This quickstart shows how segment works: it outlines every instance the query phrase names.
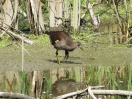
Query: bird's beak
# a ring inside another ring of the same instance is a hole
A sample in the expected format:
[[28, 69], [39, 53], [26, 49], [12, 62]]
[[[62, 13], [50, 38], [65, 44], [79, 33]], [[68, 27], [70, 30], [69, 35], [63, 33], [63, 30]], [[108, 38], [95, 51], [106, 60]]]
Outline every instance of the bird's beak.
[[79, 48], [83, 51], [84, 51], [82, 47]]

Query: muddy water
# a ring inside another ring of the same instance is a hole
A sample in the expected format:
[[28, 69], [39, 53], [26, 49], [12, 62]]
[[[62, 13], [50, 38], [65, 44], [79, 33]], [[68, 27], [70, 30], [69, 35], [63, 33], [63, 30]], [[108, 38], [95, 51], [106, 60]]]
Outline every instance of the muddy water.
[[[63, 66], [63, 67], [88, 66], [113, 66], [124, 64], [131, 64], [132, 62], [132, 57], [131, 59], [132, 54], [132, 50], [131, 48], [123, 47], [113, 47], [112, 45], [96, 44], [87, 45], [83, 45], [84, 51], [82, 51], [79, 49], [77, 49], [72, 52], [70, 52], [70, 56], [68, 60], [63, 60], [64, 55], [64, 51], [59, 51], [60, 61], [61, 59], [61, 64], [57, 64], [55, 53], [56, 50], [49, 43], [47, 44], [41, 45], [37, 44], [31, 45], [25, 45], [24, 60], [24, 70], [29, 71], [41, 70], [54, 69], [59, 68]], [[17, 46], [7, 46], [9, 47], [0, 48], [0, 66], [1, 70], [21, 70], [22, 68], [22, 54], [21, 47]]]
[[[46, 78], [45, 83], [46, 81], [46, 88], [43, 92], [48, 90], [47, 94], [43, 93], [44, 97], [44, 98], [41, 99], [49, 99], [50, 95], [51, 92], [53, 96], [57, 96], [63, 94], [85, 88], [83, 84], [87, 82], [91, 82], [93, 79], [93, 83], [89, 84], [96, 85], [103, 85], [99, 83], [101, 82], [96, 82], [97, 79], [100, 78], [101, 70], [100, 73], [95, 76], [90, 76], [97, 70], [89, 67], [97, 67], [103, 66], [102, 70], [105, 69], [110, 69], [104, 67], [111, 66], [118, 69], [118, 65], [119, 66], [124, 69], [124, 65], [128, 65], [132, 63], [132, 48], [124, 47], [118, 45], [118, 46], [107, 44], [99, 44], [95, 43], [83, 45], [84, 51], [77, 49], [72, 52], [70, 52], [70, 56], [68, 60], [63, 60], [64, 55], [64, 51], [59, 51], [60, 61], [61, 59], [61, 64], [57, 64], [56, 58], [55, 55], [55, 49], [49, 44], [51, 43], [46, 43], [42, 45], [40, 44], [29, 45], [25, 44], [24, 60], [23, 64], [24, 72], [20, 72], [22, 69], [22, 54], [21, 47], [17, 46], [9, 46], [1, 48], [0, 49], [0, 78], [4, 83], [1, 82], [0, 89], [0, 91], [8, 91], [5, 86], [4, 90], [2, 89], [7, 81], [7, 79], [9, 79], [13, 86], [18, 84], [18, 87], [21, 88], [20, 90], [24, 90], [23, 88], [24, 87], [20, 85], [20, 83], [23, 85], [24, 82], [25, 86], [28, 86], [29, 88], [25, 89], [25, 92], [23, 92], [27, 94], [26, 90], [30, 89], [31, 85], [33, 85], [31, 83], [35, 74], [37, 74], [36, 79], [37, 82], [41, 82], [44, 76]], [[127, 74], [124, 78], [116, 80], [119, 84], [120, 86], [120, 81], [125, 84], [127, 77], [132, 76]], [[107, 79], [108, 81], [107, 77], [105, 81], [103, 84], [106, 85], [106, 89], [110, 87], [110, 85], [107, 86]], [[117, 73], [115, 72], [119, 73], [121, 72], [114, 71], [114, 68], [113, 70], [105, 74]], [[23, 79], [24, 76], [26, 80], [27, 78], [27, 82], [25, 82], [25, 80], [22, 81], [19, 79]], [[14, 79], [18, 79], [15, 85], [14, 83], [13, 85]], [[41, 84], [37, 85], [40, 90]], [[127, 88], [123, 87], [121, 87], [123, 90]], [[22, 92], [18, 90], [16, 92], [20, 93]], [[77, 85], [78, 86], [82, 87], [77, 89]], [[125, 72], [123, 73], [130, 74], [128, 73], [124, 70]], [[14, 88], [13, 91], [14, 92], [15, 87], [11, 87]], [[29, 86], [28, 83], [30, 83], [30, 88]], [[110, 78], [110, 81], [115, 82], [111, 80]], [[29, 96], [30, 95], [32, 96], [30, 92]], [[91, 70], [95, 70], [95, 71], [91, 71]], [[49, 88], [47, 87], [50, 86]]]

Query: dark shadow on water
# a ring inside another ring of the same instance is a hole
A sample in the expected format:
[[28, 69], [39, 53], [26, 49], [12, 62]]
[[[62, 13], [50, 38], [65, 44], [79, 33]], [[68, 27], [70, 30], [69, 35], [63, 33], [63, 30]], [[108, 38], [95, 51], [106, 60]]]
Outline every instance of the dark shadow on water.
[[[83, 64], [79, 62], [68, 61], [70, 60], [62, 60], [59, 62], [66, 64]], [[57, 63], [58, 63], [57, 60], [52, 60], [50, 59], [46, 61]]]
[[[90, 57], [88, 58], [76, 57], [71, 56], [67, 59], [70, 60], [68, 59], [80, 60], [95, 60], [97, 58]], [[62, 57], [64, 56], [59, 56]], [[64, 60], [65, 60], [65, 59], [64, 58]]]
[[[67, 60], [65, 59], [60, 60], [61, 63], [68, 64], [82, 64], [83, 60], [95, 60], [97, 58], [91, 58], [93, 57], [89, 58], [76, 57], [70, 56]], [[47, 59], [47, 61], [55, 63], [58, 63], [55, 57], [55, 60]], [[82, 62], [75, 62], [74, 60], [78, 61], [76, 60], [82, 60]], [[58, 57], [62, 57], [64, 56], [60, 56]]]
[[62, 60], [61, 63], [70, 64], [83, 64], [79, 62], [75, 62], [67, 60]]
[[96, 60], [96, 58], [91, 58], [93, 57], [89, 58], [82, 58], [79, 60]]

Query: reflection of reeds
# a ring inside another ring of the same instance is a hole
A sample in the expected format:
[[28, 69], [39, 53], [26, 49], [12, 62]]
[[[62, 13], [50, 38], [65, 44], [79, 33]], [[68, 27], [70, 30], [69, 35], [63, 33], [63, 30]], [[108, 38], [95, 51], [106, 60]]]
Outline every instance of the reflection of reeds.
[[131, 66], [127, 66], [121, 65], [123, 66], [102, 66], [88, 67], [87, 70], [88, 70], [87, 73], [87, 80], [89, 85], [95, 85], [93, 86], [101, 85], [105, 85], [106, 89], [110, 89], [125, 90], [130, 90], [132, 87], [131, 88], [132, 76], [132, 68]]
[[46, 93], [44, 94], [44, 98], [42, 99], [51, 99], [49, 98], [50, 96], [49, 97], [50, 94], [52, 82], [50, 77], [46, 77], [46, 81], [45, 88]]
[[[100, 86], [104, 85], [105, 87], [105, 89], [113, 90], [132, 90], [132, 86], [131, 88], [132, 82], [132, 69], [131, 65], [122, 65], [120, 66], [94, 66], [84, 67], [66, 68], [58, 69], [56, 72], [56, 73], [52, 71], [37, 71], [31, 72], [17, 71], [19, 72], [10, 71], [6, 72], [3, 76], [0, 76], [1, 77], [0, 79], [4, 79], [0, 81], [0, 90], [3, 91], [14, 92], [26, 94], [31, 95], [38, 97], [41, 97], [41, 99], [47, 99], [52, 97], [49, 95], [51, 92], [51, 85], [55, 82], [54, 77], [56, 80], [68, 81], [68, 79], [74, 79], [76, 84], [76, 82], [87, 82], [89, 86]], [[117, 96], [112, 99], [120, 99], [120, 97], [118, 96]], [[111, 96], [107, 96], [108, 99], [109, 99], [113, 98]], [[67, 82], [63, 87], [69, 84], [71, 84]], [[57, 80], [54, 76], [57, 76], [58, 78]], [[43, 78], [43, 77], [45, 77], [45, 84]], [[31, 84], [34, 82], [36, 84]], [[34, 89], [31, 91], [32, 87]], [[42, 85], [42, 81], [44, 85]], [[77, 86], [79, 85], [74, 85]]]
[[[21, 72], [20, 70], [18, 77], [19, 77], [18, 81], [20, 82], [20, 87], [19, 85], [21, 92], [21, 93], [26, 94], [24, 93], [29, 94], [30, 90], [30, 81], [29, 83], [30, 80], [28, 76], [27, 72]], [[16, 81], [16, 83], [17, 83], [17, 82]], [[16, 90], [17, 92], [17, 89]]]
[[[129, 68], [128, 71], [128, 88], [126, 89], [131, 90], [132, 90], [132, 68]], [[126, 78], [126, 80], [127, 80], [127, 79]]]

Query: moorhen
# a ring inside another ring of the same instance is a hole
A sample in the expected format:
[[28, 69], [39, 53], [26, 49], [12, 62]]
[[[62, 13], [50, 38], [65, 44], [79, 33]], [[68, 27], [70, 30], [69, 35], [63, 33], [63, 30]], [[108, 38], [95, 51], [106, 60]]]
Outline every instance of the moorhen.
[[69, 34], [63, 31], [46, 31], [45, 33], [49, 35], [50, 41], [52, 45], [53, 45], [56, 50], [56, 55], [58, 63], [59, 64], [60, 64], [60, 60], [58, 56], [58, 51], [61, 50], [65, 50], [65, 55], [64, 59], [68, 59], [69, 55], [69, 51], [73, 51], [74, 49], [79, 48], [82, 50], [83, 50], [81, 43], [79, 41], [75, 42], [73, 42], [73, 40]]

